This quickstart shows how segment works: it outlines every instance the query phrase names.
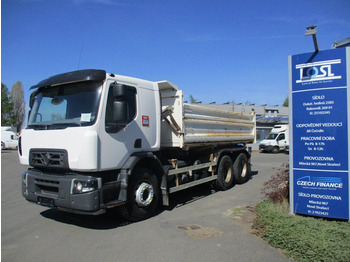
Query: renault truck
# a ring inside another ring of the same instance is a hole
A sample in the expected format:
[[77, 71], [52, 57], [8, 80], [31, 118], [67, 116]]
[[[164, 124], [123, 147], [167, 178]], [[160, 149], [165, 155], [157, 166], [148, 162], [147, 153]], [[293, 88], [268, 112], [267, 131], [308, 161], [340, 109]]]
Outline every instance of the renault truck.
[[205, 183], [211, 183], [221, 190], [228, 190], [236, 183], [244, 183], [248, 181], [251, 164], [251, 155], [245, 144], [255, 142], [256, 122], [254, 113], [232, 112], [184, 102], [183, 91], [169, 81], [154, 82], [131, 77], [123, 76], [92, 69], [75, 71], [52, 76], [31, 87], [28, 122], [19, 139], [18, 150], [20, 163], [30, 167], [22, 175], [22, 195], [27, 201], [44, 206], [78, 214], [97, 215], [102, 214], [111, 208], [117, 208], [123, 217], [131, 221], [138, 221], [151, 217], [160, 205], [168, 206], [172, 194], [181, 190], [191, 190], [195, 186]]

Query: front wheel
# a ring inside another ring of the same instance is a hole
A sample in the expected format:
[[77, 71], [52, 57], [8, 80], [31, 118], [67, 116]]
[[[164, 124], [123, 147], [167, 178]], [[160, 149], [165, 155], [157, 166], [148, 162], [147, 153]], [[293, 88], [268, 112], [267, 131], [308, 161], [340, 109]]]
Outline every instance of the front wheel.
[[274, 148], [273, 146], [272, 153], [279, 153], [280, 150], [279, 147], [275, 146]]
[[120, 214], [126, 219], [130, 221], [138, 221], [146, 219], [152, 216], [157, 208], [160, 196], [159, 183], [157, 178], [152, 170], [144, 168], [142, 168], [135, 171], [131, 176], [129, 181], [127, 201], [126, 205], [120, 207], [119, 210]]

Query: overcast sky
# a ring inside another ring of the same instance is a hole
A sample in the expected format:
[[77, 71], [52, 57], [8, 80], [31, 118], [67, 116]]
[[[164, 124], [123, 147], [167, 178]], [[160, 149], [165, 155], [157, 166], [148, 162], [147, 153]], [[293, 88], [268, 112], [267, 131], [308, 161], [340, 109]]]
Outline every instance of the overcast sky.
[[288, 94], [288, 56], [313, 51], [312, 37], [304, 37], [305, 28], [310, 25], [317, 25], [317, 37], [320, 50], [330, 49], [333, 43], [350, 36], [350, 0], [327, 1], [317, 0], [299, 1], [247, 0], [243, 1], [199, 0], [129, 1], [107, 0], [1, 0], [1, 80], [9, 89], [18, 80], [22, 81], [27, 104], [29, 96], [29, 88], [41, 80], [50, 76], [79, 69], [103, 69], [110, 73], [132, 76], [154, 81], [169, 80], [185, 91], [185, 100], [191, 95], [204, 103], [216, 102], [221, 103], [232, 101], [239, 103], [248, 101], [257, 104], [281, 105]]

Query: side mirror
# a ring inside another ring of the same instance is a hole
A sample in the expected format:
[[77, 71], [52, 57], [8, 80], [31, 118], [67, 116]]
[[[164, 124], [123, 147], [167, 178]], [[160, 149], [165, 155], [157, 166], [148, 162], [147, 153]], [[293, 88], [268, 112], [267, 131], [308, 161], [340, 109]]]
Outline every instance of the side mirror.
[[35, 100], [35, 96], [33, 95], [31, 95], [30, 98], [29, 103], [29, 107], [32, 108], [34, 104]]
[[113, 83], [113, 95], [115, 98], [119, 98], [124, 97], [126, 96], [128, 91], [128, 87], [127, 86], [115, 83], [114, 85]]
[[128, 121], [128, 106], [127, 102], [123, 101], [114, 101], [113, 104], [113, 113], [114, 121], [119, 125], [126, 125]]

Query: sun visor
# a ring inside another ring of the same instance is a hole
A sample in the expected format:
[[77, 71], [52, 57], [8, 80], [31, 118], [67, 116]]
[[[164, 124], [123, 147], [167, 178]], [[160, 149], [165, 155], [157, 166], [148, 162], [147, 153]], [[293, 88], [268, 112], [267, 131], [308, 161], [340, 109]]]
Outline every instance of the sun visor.
[[31, 87], [30, 90], [35, 89], [42, 87], [46, 87], [65, 84], [73, 83], [77, 82], [90, 81], [103, 82], [106, 78], [106, 71], [102, 70], [99, 70], [89, 69], [87, 70], [82, 70], [65, 73], [52, 76], [46, 79]]

